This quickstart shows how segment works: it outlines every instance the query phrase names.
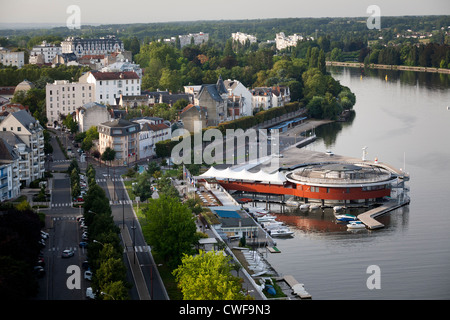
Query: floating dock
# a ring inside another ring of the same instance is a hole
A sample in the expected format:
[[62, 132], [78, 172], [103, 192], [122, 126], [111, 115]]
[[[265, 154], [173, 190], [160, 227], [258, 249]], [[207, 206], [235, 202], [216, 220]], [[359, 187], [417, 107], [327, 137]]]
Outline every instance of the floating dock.
[[376, 208], [370, 210], [358, 215], [357, 218], [363, 223], [370, 229], [374, 229], [383, 228], [384, 226], [383, 224], [374, 219], [376, 217], [398, 208], [405, 205], [409, 204], [409, 198], [401, 202], [395, 199], [390, 200], [386, 203]]
[[305, 285], [300, 283], [291, 275], [286, 275], [288, 276], [284, 276], [283, 280], [292, 288], [294, 294], [295, 294], [301, 298], [302, 299], [310, 299], [312, 298], [310, 294], [305, 290], [304, 286]]

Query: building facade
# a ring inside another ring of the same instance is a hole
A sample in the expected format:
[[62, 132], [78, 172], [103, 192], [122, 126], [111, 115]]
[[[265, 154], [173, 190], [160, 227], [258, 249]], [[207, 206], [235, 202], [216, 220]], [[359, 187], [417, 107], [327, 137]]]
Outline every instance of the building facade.
[[141, 81], [139, 76], [135, 71], [119, 72], [109, 72], [89, 71], [79, 78], [79, 83], [93, 84], [95, 92], [95, 97], [93, 101], [103, 104], [110, 105], [117, 105], [121, 95], [129, 96], [136, 96], [141, 94]]
[[266, 110], [271, 108], [283, 106], [290, 101], [290, 92], [289, 87], [283, 86], [277, 86], [275, 87], [260, 87], [254, 88], [250, 91], [252, 95], [252, 110], [257, 112], [262, 110]]
[[34, 46], [30, 53], [29, 59], [29, 63], [32, 64], [38, 64], [51, 63], [52, 61], [57, 55], [62, 53], [62, 49], [61, 46], [59, 46], [52, 44], [48, 43], [44, 40], [40, 45]]
[[257, 41], [257, 37], [253, 35], [248, 34], [239, 32], [235, 32], [237, 33], [232, 33], [232, 39], [241, 43], [241, 44], [245, 44], [248, 40], [249, 42], [250, 43], [256, 43]]
[[3, 201], [16, 198], [20, 195], [20, 186], [19, 161], [19, 156], [16, 150], [5, 141], [2, 137], [2, 133], [0, 131], [0, 201]]
[[23, 67], [25, 63], [24, 52], [22, 51], [17, 51], [15, 52], [5, 48], [1, 47], [0, 48], [0, 63], [6, 66], [15, 66], [19, 68]]
[[116, 155], [115, 160], [111, 162], [112, 165], [119, 166], [128, 165], [139, 160], [139, 140], [140, 124], [123, 119], [116, 119], [111, 121], [105, 122], [98, 125], [97, 129], [99, 133], [99, 152], [102, 154], [108, 147], [116, 151]]
[[171, 139], [171, 128], [168, 124], [164, 123], [164, 119], [156, 117], [142, 117], [144, 118], [133, 119], [133, 122], [139, 123], [140, 127], [139, 138], [139, 155], [140, 159], [151, 158], [156, 155], [155, 150], [155, 144], [160, 141]]
[[80, 107], [76, 109], [75, 118], [78, 124], [79, 132], [85, 132], [91, 128], [92, 126], [96, 127], [100, 123], [107, 122], [111, 120], [111, 116], [106, 106], [95, 102], [89, 102]]
[[14, 147], [18, 151], [19, 157], [19, 166], [20, 178], [22, 185], [27, 186], [30, 182], [43, 177], [45, 170], [45, 163], [44, 142], [43, 129], [38, 120], [34, 119], [26, 110], [21, 110], [10, 114], [0, 123], [0, 132], [2, 133], [2, 137], [9, 145]]
[[86, 55], [90, 55], [107, 54], [117, 51], [123, 51], [124, 47], [123, 42], [113, 36], [108, 37], [91, 39], [84, 39], [77, 37], [69, 37], [65, 39], [65, 41], [61, 42], [62, 53], [75, 53], [76, 56], [79, 57]]
[[46, 113], [48, 121], [48, 125], [53, 127], [55, 124], [60, 122], [60, 115], [66, 116], [75, 112], [79, 108], [90, 102], [95, 101], [95, 87], [93, 84], [85, 83], [71, 83], [66, 80], [57, 80], [52, 84], [46, 84]]

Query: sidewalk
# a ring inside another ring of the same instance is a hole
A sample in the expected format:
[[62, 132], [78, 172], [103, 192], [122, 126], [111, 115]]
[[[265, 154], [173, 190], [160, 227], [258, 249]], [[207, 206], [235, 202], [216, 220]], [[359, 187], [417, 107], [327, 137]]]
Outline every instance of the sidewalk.
[[123, 243], [125, 248], [130, 268], [133, 275], [134, 281], [140, 300], [151, 300], [151, 298], [139, 263], [138, 259], [134, 250], [133, 245], [129, 231], [127, 227], [121, 224], [119, 226]]

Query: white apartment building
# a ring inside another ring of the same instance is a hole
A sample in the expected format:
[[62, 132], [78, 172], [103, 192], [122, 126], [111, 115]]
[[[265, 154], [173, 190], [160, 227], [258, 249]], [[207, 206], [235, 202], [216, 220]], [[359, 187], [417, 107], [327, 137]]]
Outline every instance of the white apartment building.
[[107, 54], [118, 51], [123, 51], [124, 47], [123, 42], [113, 36], [106, 37], [91, 39], [85, 39], [77, 37], [69, 37], [65, 39], [65, 41], [61, 42], [62, 53], [75, 53], [78, 58], [87, 55], [92, 55]]
[[2, 137], [3, 134], [0, 131], [0, 201], [4, 201], [18, 197], [20, 194], [20, 186], [19, 163], [19, 156], [17, 151], [5, 141]]
[[45, 163], [44, 142], [43, 129], [38, 120], [34, 119], [26, 110], [22, 110], [9, 114], [0, 124], [0, 129], [1, 137], [11, 146], [15, 147], [19, 155], [19, 170], [20, 180], [23, 185], [27, 186], [30, 182], [43, 177], [45, 170]]
[[141, 94], [141, 80], [138, 74], [134, 71], [118, 72], [106, 72], [90, 71], [81, 76], [78, 83], [84, 83], [93, 85], [95, 89], [95, 97], [93, 101], [103, 104], [110, 105], [118, 105], [117, 99], [119, 99], [121, 95], [128, 96], [136, 96]]
[[232, 33], [232, 39], [241, 43], [241, 44], [245, 44], [247, 40], [248, 41], [251, 43], [256, 43], [257, 41], [257, 40], [256, 36], [244, 33], [238, 32], [234, 33]]
[[142, 117], [144, 118], [132, 119], [133, 122], [139, 123], [140, 127], [139, 138], [139, 153], [140, 159], [150, 158], [156, 155], [155, 148], [155, 144], [160, 141], [171, 139], [171, 127], [167, 124], [166, 124], [162, 118], [154, 117]]
[[107, 122], [111, 120], [111, 116], [106, 106], [95, 102], [89, 102], [76, 110], [76, 120], [78, 124], [79, 128], [79, 132], [84, 132], [88, 130], [93, 126], [97, 126], [100, 123]]
[[289, 36], [285, 36], [284, 32], [281, 32], [276, 34], [275, 43], [276, 41], [276, 46], [277, 50], [281, 50], [291, 46], [296, 46], [298, 41], [304, 40], [302, 39], [304, 38], [300, 35], [295, 34]]
[[59, 124], [60, 118], [60, 114], [65, 115], [71, 114], [77, 110], [77, 108], [81, 107], [87, 103], [95, 101], [95, 87], [93, 84], [85, 83], [71, 83], [66, 80], [57, 80], [52, 84], [46, 84], [46, 113], [49, 126], [53, 126], [56, 120]]
[[289, 87], [283, 86], [276, 86], [274, 87], [258, 87], [251, 90], [252, 98], [252, 110], [260, 111], [265, 110], [272, 108], [283, 106], [290, 101], [290, 92]]
[[142, 79], [142, 68], [140, 68], [140, 65], [130, 62], [127, 60], [123, 61], [117, 61], [102, 68], [101, 71], [104, 72], [131, 72], [133, 71], [137, 73], [140, 79]]
[[[190, 45], [193, 40], [194, 45], [199, 45], [209, 40], [209, 33], [206, 33], [200, 32], [198, 33], [192, 34], [192, 33], [185, 35], [179, 35], [178, 37], [180, 41], [180, 47], [182, 48], [185, 46]], [[175, 43], [177, 37], [170, 37], [172, 38], [164, 39], [164, 42], [173, 43]]]
[[228, 80], [223, 81], [226, 89], [229, 93], [229, 98], [233, 99], [233, 96], [240, 98], [242, 103], [242, 111], [240, 112], [240, 116], [248, 116], [252, 115], [252, 94], [240, 81], [236, 80], [232, 80], [228, 79]]
[[8, 49], [1, 47], [0, 48], [0, 63], [6, 66], [15, 66], [19, 68], [23, 67], [25, 63], [24, 52], [22, 51], [14, 52]]
[[34, 46], [30, 53], [29, 59], [29, 63], [31, 64], [52, 63], [52, 61], [57, 55], [62, 53], [62, 49], [61, 46], [53, 45], [55, 44], [50, 44], [45, 41], [43, 41], [40, 45]]

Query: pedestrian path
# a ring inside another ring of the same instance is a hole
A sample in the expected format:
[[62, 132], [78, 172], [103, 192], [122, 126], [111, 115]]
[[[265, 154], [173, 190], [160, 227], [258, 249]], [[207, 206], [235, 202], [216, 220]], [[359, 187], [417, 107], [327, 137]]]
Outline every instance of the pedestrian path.
[[132, 205], [132, 200], [118, 200], [116, 201], [110, 201], [110, 205], [121, 205], [123, 204]]
[[[136, 252], [151, 252], [151, 247], [149, 246], [136, 246], [134, 247]], [[131, 251], [132, 251], [132, 247], [124, 247], [124, 248], [123, 252], [125, 253]]]
[[111, 178], [113, 179], [106, 178], [96, 179], [96, 181], [97, 183], [110, 181], [113, 182], [119, 182], [124, 181], [123, 178], [119, 177], [121, 178]]
[[52, 208], [59, 207], [71, 207], [73, 206], [73, 202], [69, 202], [71, 203], [52, 203], [51, 206]]

